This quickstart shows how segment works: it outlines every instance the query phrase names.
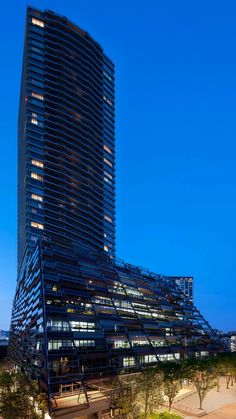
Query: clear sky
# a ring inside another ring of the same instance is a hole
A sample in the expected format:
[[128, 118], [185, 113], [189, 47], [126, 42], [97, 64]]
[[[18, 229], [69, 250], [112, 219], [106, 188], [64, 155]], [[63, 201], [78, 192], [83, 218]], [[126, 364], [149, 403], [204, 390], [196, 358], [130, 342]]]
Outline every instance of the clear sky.
[[[159, 273], [174, 275], [195, 275], [195, 303], [213, 326], [225, 330], [236, 330], [236, 219], [236, 24], [236, 1], [200, 0], [196, 1], [180, 0], [32, 0], [30, 4], [42, 9], [47, 8], [66, 16], [87, 31], [100, 43], [116, 65], [116, 129], [117, 151], [117, 255], [131, 263], [147, 267]], [[1, 60], [0, 73], [1, 95], [0, 108], [1, 136], [0, 253], [0, 328], [8, 329], [16, 279], [16, 194], [17, 118], [25, 21], [26, 1], [22, 0], [1, 1], [1, 15], [0, 38]]]

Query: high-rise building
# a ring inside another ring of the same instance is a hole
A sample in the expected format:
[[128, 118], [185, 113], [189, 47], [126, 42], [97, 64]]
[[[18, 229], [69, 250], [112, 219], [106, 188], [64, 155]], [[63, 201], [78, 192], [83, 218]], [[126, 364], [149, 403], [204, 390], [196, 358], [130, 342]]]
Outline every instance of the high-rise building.
[[[165, 277], [126, 263], [115, 258], [114, 111], [114, 66], [104, 53], [100, 45], [85, 32], [66, 19], [50, 11], [43, 12], [28, 7], [27, 16], [19, 120], [18, 213], [18, 278], [12, 313], [10, 345], [10, 354], [17, 366], [39, 382], [40, 387], [48, 393], [50, 412], [59, 410], [62, 418], [64, 407], [66, 418], [75, 417], [75, 408], [91, 407], [94, 399], [104, 398], [110, 378], [120, 372], [141, 371], [145, 365], [154, 365], [163, 360], [177, 361], [187, 357], [202, 356], [223, 350], [221, 341], [178, 285], [175, 277]], [[72, 410], [69, 417], [68, 408]]]
[[181, 290], [184, 294], [186, 298], [188, 298], [192, 303], [193, 301], [193, 277], [185, 276], [183, 277], [179, 276], [177, 277], [173, 277], [173, 278], [178, 286], [179, 286]]
[[100, 45], [90, 37], [88, 33], [79, 28], [65, 18], [50, 11], [43, 12], [28, 7], [27, 14], [19, 115], [18, 170], [18, 264], [19, 270], [24, 255], [32, 252], [38, 237], [49, 237], [64, 244], [69, 240], [75, 243], [82, 242], [99, 251], [105, 250], [108, 254], [114, 256], [115, 252], [115, 244], [114, 139], [114, 65], [104, 53]]

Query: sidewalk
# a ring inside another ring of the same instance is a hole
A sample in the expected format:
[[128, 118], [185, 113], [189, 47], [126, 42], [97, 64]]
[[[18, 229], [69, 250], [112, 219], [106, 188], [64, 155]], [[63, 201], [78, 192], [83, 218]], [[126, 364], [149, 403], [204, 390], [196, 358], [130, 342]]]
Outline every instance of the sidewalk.
[[[236, 384], [228, 389], [226, 389], [226, 385], [225, 378], [221, 378], [220, 383], [220, 390], [221, 391], [217, 392], [216, 388], [212, 389], [207, 395], [203, 402], [203, 408], [206, 415], [208, 412], [207, 418], [212, 419], [236, 419]], [[173, 408], [177, 410], [180, 409], [186, 412], [186, 418], [190, 418], [191, 416], [195, 416], [202, 412], [205, 413], [199, 409], [199, 400], [197, 392], [186, 397], [178, 402], [173, 404]]]

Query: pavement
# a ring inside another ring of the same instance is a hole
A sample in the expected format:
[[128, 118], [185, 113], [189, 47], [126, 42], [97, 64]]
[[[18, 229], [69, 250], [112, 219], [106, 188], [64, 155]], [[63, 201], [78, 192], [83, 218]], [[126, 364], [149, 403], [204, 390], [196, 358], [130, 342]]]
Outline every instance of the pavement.
[[[223, 376], [220, 381], [220, 391], [218, 392], [216, 388], [212, 389], [207, 395], [203, 402], [203, 408], [205, 412], [205, 417], [208, 419], [236, 419], [236, 384], [226, 389], [226, 384], [225, 379]], [[174, 409], [179, 410], [177, 406], [181, 407], [181, 411], [185, 410], [186, 414], [185, 419], [189, 419], [196, 418], [197, 414], [202, 410], [198, 409], [199, 405], [199, 400], [197, 392], [186, 397], [178, 402], [173, 404]]]

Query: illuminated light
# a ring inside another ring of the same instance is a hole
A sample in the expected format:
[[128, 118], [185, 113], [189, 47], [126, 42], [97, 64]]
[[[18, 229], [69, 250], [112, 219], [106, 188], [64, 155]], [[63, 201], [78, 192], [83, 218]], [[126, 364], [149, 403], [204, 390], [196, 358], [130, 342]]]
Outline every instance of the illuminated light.
[[34, 97], [35, 98], [43, 101], [44, 100], [44, 96], [41, 94], [34, 92], [31, 93], [32, 97]]
[[43, 224], [31, 221], [31, 226], [35, 228], [43, 230], [44, 228]]
[[109, 173], [106, 171], [104, 171], [104, 175], [111, 180], [113, 179], [113, 176]]
[[32, 24], [37, 25], [35, 26], [39, 26], [43, 28], [44, 26], [44, 22], [33, 17], [32, 18]]
[[39, 195], [33, 194], [31, 194], [31, 198], [37, 201], [43, 202], [43, 197]]
[[33, 165], [38, 167], [43, 168], [44, 167], [44, 163], [40, 161], [36, 160], [33, 159], [31, 162]]
[[104, 158], [103, 160], [105, 164], [106, 163], [108, 166], [113, 167], [112, 161], [111, 163], [108, 159]]
[[111, 154], [112, 154], [112, 150], [110, 149], [111, 148], [106, 145], [103, 146], [103, 147], [105, 151], [106, 151]]
[[41, 181], [43, 181], [43, 176], [36, 174], [38, 173], [32, 172], [31, 173], [31, 178]]
[[109, 250], [108, 246], [104, 245], [104, 249], [107, 253]]
[[112, 223], [112, 218], [109, 216], [105, 214], [104, 217], [105, 220], [111, 223]]

